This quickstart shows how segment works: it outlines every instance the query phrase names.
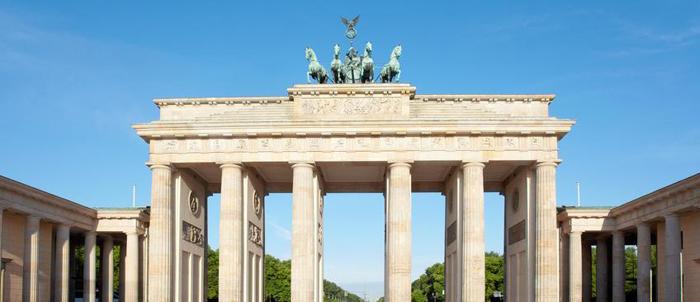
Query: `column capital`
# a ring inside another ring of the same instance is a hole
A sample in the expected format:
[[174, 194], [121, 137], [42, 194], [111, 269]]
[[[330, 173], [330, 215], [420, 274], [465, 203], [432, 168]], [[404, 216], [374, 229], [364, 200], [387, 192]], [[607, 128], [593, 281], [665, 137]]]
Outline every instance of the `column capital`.
[[665, 220], [672, 219], [678, 219], [679, 217], [678, 213], [674, 212], [670, 212], [663, 215]]
[[151, 170], [160, 169], [165, 169], [172, 170], [173, 168], [172, 164], [171, 163], [163, 162], [147, 162], [146, 164]]
[[535, 165], [537, 167], [551, 166], [556, 167], [561, 163], [561, 160], [557, 159], [551, 159], [549, 160], [538, 160]]
[[314, 169], [316, 168], [315, 162], [311, 161], [290, 161], [288, 162], [292, 168], [301, 167], [308, 167]]
[[142, 232], [138, 230], [127, 230], [122, 232], [127, 236], [135, 236], [133, 235], [139, 236], [143, 233]]
[[221, 169], [228, 168], [236, 168], [241, 170], [245, 167], [244, 166], [242, 162], [218, 162], [218, 163]]
[[471, 167], [477, 167], [484, 168], [486, 164], [489, 161], [463, 161], [461, 162], [461, 166], [462, 168]]
[[43, 218], [37, 215], [30, 214], [26, 216], [27, 221], [30, 222], [35, 223], [39, 223]]
[[413, 163], [413, 161], [389, 161], [388, 163], [388, 167], [390, 168], [400, 166], [404, 166], [410, 168], [412, 167]]

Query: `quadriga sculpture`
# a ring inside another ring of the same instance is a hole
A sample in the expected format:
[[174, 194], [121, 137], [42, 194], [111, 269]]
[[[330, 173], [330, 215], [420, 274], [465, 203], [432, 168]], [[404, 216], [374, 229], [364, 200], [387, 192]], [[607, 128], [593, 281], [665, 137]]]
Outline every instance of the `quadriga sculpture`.
[[331, 70], [333, 78], [333, 82], [336, 83], [344, 83], [346, 79], [346, 77], [343, 71], [343, 65], [339, 58], [340, 54], [340, 46], [337, 44], [335, 44], [334, 49], [334, 55], [333, 59], [331, 63]]
[[399, 58], [401, 55], [402, 48], [400, 44], [393, 49], [393, 50], [390, 56], [389, 62], [382, 67], [380, 74], [380, 81], [383, 83], [390, 83], [396, 81], [397, 83], [400, 79], [401, 72], [400, 67]]
[[323, 67], [318, 61], [315, 53], [312, 49], [307, 47], [305, 52], [306, 54], [306, 58], [309, 62], [307, 76], [307, 82], [311, 83], [311, 78], [315, 79], [319, 84], [323, 84], [327, 83], [328, 77], [326, 71]]
[[374, 64], [373, 60], [371, 56], [372, 52], [372, 46], [371, 42], [367, 42], [365, 47], [363, 56], [361, 60], [362, 69], [361, 74], [361, 83], [370, 83], [374, 81]]

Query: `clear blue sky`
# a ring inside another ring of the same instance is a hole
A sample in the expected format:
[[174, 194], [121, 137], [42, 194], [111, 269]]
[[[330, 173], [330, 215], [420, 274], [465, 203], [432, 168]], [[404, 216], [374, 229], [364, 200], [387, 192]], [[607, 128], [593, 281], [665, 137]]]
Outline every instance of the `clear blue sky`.
[[[537, 1], [480, 3], [425, 1], [392, 3], [331, 1], [228, 4], [209, 2], [184, 5], [166, 1], [62, 1], [58, 2], [0, 1], [0, 174], [90, 206], [129, 206], [132, 183], [139, 187], [139, 205], [149, 203], [150, 173], [145, 164], [148, 148], [129, 125], [158, 119], [152, 97], [283, 95], [288, 86], [305, 81], [304, 46], [316, 48], [322, 62], [329, 63], [332, 44], [345, 41], [338, 17], [362, 14], [357, 41], [374, 43], [375, 61], [382, 65], [394, 44], [403, 44], [402, 80], [416, 85], [420, 93], [554, 93], [559, 96], [550, 109], [553, 116], [577, 119], [577, 126], [560, 144], [563, 162], [558, 171], [559, 204], [571, 204], [575, 198], [575, 181], [582, 183], [584, 205], [615, 205], [700, 171], [700, 98], [700, 1], [589, 1], [575, 4]], [[328, 195], [326, 223], [326, 272], [328, 277], [345, 284], [383, 280], [382, 195], [333, 195]], [[434, 193], [414, 195], [414, 275], [442, 257], [442, 198]], [[268, 201], [267, 252], [282, 258], [289, 255], [290, 196], [273, 194]], [[494, 194], [487, 197], [487, 249], [502, 251], [501, 197]], [[213, 231], [210, 244], [217, 246], [217, 234]]]

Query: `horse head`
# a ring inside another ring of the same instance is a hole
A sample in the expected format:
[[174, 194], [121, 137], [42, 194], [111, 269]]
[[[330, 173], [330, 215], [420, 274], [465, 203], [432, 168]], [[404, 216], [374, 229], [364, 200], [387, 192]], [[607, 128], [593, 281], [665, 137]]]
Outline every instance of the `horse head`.
[[364, 54], [365, 57], [371, 57], [372, 50], [372, 46], [371, 42], [367, 42], [365, 47]]
[[340, 53], [340, 46], [337, 44], [335, 44], [334, 47], [334, 57], [338, 57]]
[[316, 59], [315, 53], [314, 52], [311, 48], [307, 47], [306, 46], [305, 53], [306, 59], [310, 61], [315, 61]]
[[396, 58], [398, 59], [401, 55], [402, 49], [401, 45], [397, 45], [392, 52], [391, 56], [392, 58]]

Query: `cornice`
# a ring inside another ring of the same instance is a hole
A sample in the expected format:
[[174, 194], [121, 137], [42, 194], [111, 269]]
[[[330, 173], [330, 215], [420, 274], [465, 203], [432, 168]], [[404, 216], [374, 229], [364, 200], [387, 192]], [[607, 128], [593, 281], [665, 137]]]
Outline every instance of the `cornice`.
[[39, 201], [48, 203], [53, 206], [63, 209], [70, 212], [77, 212], [92, 218], [96, 218], [96, 212], [95, 210], [72, 201], [47, 192], [25, 184], [3, 176], [0, 176], [0, 188], [16, 194], [24, 196]]
[[549, 104], [557, 97], [553, 94], [498, 94], [494, 95], [486, 94], [457, 94], [453, 95], [433, 94], [427, 94], [425, 95], [415, 95], [415, 99], [421, 100], [425, 102], [467, 102], [478, 103], [482, 102], [493, 103], [499, 102], [506, 103], [520, 102], [524, 103], [541, 102]]
[[376, 123], [371, 123], [360, 121], [334, 121], [262, 122], [257, 125], [232, 121], [198, 121], [195, 127], [190, 121], [159, 121], [146, 124], [137, 124], [132, 126], [143, 139], [159, 138], [220, 138], [243, 137], [280, 137], [335, 136], [344, 137], [367, 136], [451, 136], [456, 135], [487, 136], [557, 136], [560, 140], [576, 122], [572, 120], [548, 118], [536, 119], [510, 120], [476, 119], [461, 121], [383, 121]]
[[194, 98], [157, 98], [152, 101], [160, 108], [167, 106], [204, 105], [223, 105], [246, 104], [277, 104], [291, 100], [291, 97], [275, 96], [269, 97], [216, 97]]
[[635, 210], [651, 204], [674, 196], [677, 194], [681, 194], [687, 190], [700, 189], [700, 172], [694, 175], [654, 191], [649, 193], [616, 207], [611, 210], [611, 215], [617, 216], [622, 215], [627, 212]]

